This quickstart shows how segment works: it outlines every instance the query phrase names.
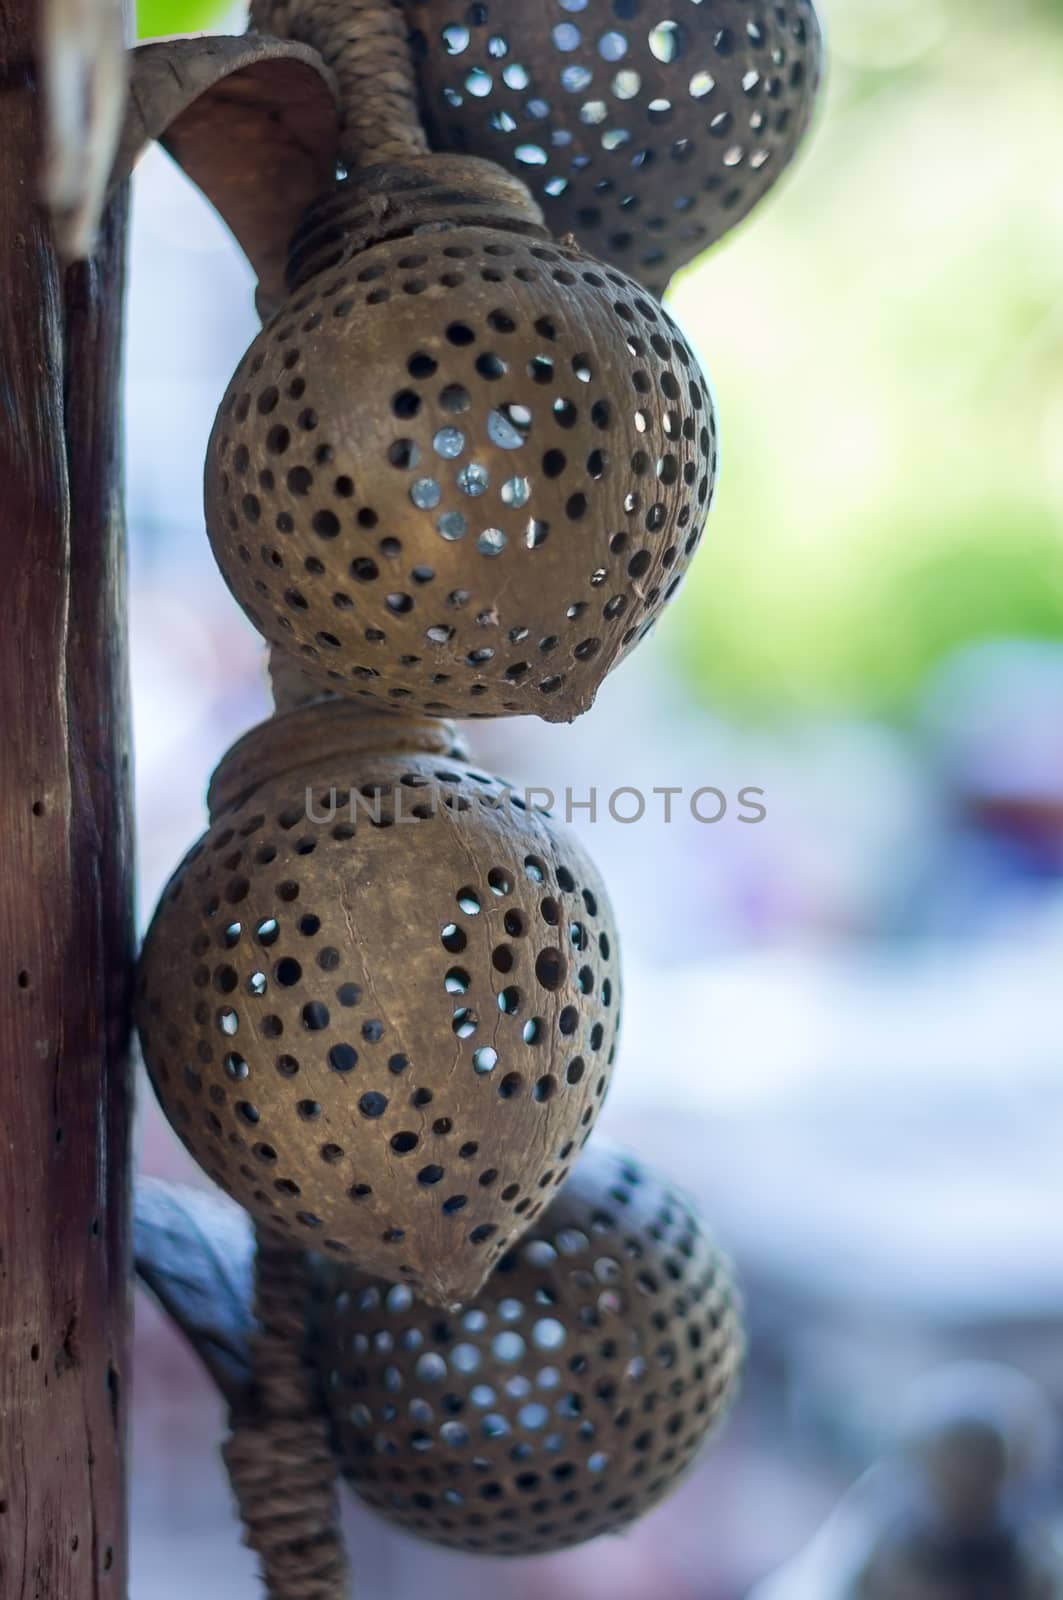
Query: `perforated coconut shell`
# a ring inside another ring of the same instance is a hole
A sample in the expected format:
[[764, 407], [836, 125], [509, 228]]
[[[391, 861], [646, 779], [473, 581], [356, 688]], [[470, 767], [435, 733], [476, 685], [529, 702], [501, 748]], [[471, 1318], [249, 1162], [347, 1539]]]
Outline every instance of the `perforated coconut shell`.
[[391, 1520], [432, 1540], [469, 1550], [503, 1554], [543, 1554], [624, 1526], [666, 1494], [731, 1405], [744, 1353], [741, 1321], [728, 1267], [687, 1202], [643, 1165], [596, 1141], [581, 1157], [572, 1178], [463, 1311], [442, 1317], [409, 1293], [342, 1268], [326, 1268], [316, 1340], [324, 1396], [346, 1473], [359, 1494]]
[[434, 148], [486, 156], [520, 174], [543, 204], [546, 222], [557, 235], [572, 231], [585, 249], [620, 266], [660, 294], [672, 275], [739, 222], [772, 186], [796, 153], [810, 119], [822, 71], [822, 37], [812, 0], [552, 0], [539, 4], [500, 0], [403, 0], [413, 37], [425, 122]]
[[368, 715], [350, 702], [324, 700], [277, 717], [248, 734], [226, 757], [211, 784], [211, 825], [164, 892], [140, 960], [138, 1017], [145, 1061], [163, 1109], [194, 1156], [214, 1179], [262, 1222], [296, 1244], [336, 1254], [444, 1304], [474, 1293], [492, 1264], [541, 1212], [594, 1123], [609, 1081], [619, 1026], [620, 982], [616, 940], [606, 891], [575, 840], [547, 816], [507, 802], [502, 782], [467, 766], [445, 725]]
[[[234, 376], [211, 436], [206, 471], [207, 526], [216, 557], [235, 596], [260, 631], [324, 687], [386, 706], [465, 716], [531, 712], [566, 721], [588, 708], [605, 673], [646, 633], [678, 587], [699, 541], [713, 491], [717, 453], [713, 401], [694, 354], [674, 322], [635, 282], [545, 238], [514, 192], [490, 198], [511, 227], [480, 226], [475, 207], [462, 212], [456, 201], [476, 187], [466, 163], [427, 158], [343, 186], [311, 212], [292, 250], [293, 297], [258, 336]], [[390, 226], [401, 236], [365, 245]], [[474, 219], [440, 226], [441, 214]]]

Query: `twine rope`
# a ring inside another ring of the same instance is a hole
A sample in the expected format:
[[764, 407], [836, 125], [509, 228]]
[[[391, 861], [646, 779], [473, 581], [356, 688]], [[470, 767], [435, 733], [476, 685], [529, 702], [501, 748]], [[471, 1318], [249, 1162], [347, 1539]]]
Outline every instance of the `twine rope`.
[[268, 1600], [348, 1600], [349, 1570], [340, 1524], [337, 1490], [337, 1465], [303, 1353], [309, 1273], [306, 1255], [268, 1238], [258, 1229], [256, 1264], [256, 1311], [259, 1328], [252, 1351], [256, 1403], [252, 1415], [235, 1420], [223, 1453], [245, 1525], [245, 1543], [257, 1553]]
[[426, 155], [429, 147], [420, 118], [417, 91], [406, 23], [396, 0], [251, 0], [250, 24], [256, 31], [302, 42], [316, 48], [335, 75], [339, 86], [341, 129], [339, 150], [342, 160], [350, 167]]

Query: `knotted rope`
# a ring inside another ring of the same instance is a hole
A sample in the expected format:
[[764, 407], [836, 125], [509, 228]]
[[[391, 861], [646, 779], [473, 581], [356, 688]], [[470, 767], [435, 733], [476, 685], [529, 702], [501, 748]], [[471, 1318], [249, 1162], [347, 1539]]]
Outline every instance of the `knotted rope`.
[[308, 1260], [303, 1253], [269, 1238], [258, 1230], [256, 1264], [256, 1314], [259, 1328], [252, 1347], [254, 1390], [252, 1412], [235, 1420], [223, 1453], [245, 1525], [245, 1542], [257, 1552], [268, 1600], [348, 1600], [348, 1565], [340, 1527], [337, 1491], [337, 1465], [305, 1355]]
[[316, 48], [335, 75], [339, 89], [341, 126], [339, 152], [347, 166], [370, 165], [391, 159], [400, 160], [428, 153], [428, 144], [419, 115], [417, 90], [405, 20], [395, 0], [251, 0], [250, 24], [257, 31], [305, 43]]

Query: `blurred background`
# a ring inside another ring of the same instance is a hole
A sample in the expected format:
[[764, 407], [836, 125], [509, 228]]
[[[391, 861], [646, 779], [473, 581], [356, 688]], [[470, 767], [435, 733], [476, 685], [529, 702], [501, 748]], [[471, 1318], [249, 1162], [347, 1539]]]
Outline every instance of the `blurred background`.
[[[751, 220], [680, 279], [669, 300], [712, 373], [722, 418], [722, 483], [700, 557], [659, 631], [606, 684], [592, 715], [571, 728], [480, 722], [467, 730], [476, 762], [524, 785], [566, 790], [716, 786], [731, 802], [712, 826], [657, 804], [637, 826], [576, 812], [575, 825], [607, 878], [625, 943], [626, 1037], [603, 1128], [687, 1185], [737, 1263], [749, 1305], [754, 1350], [744, 1396], [726, 1435], [671, 1500], [624, 1537], [535, 1563], [473, 1561], [420, 1544], [349, 1506], [361, 1600], [464, 1596], [477, 1583], [502, 1600], [544, 1595], [585, 1600], [734, 1600], [806, 1542], [844, 1489], [888, 1442], [900, 1392], [941, 1361], [974, 1357], [1011, 1361], [1063, 1403], [1062, 1089], [1058, 1021], [1063, 963], [1063, 220], [1062, 0], [828, 0], [831, 76], [817, 128], [794, 173]], [[205, 780], [229, 742], [268, 710], [261, 647], [216, 574], [201, 524], [201, 463], [218, 399], [255, 329], [251, 275], [223, 226], [162, 153], [151, 151], [136, 174], [127, 355], [128, 453], [141, 917], [204, 822]], [[251, 1599], [258, 1591], [216, 1455], [224, 1419], [206, 1380], [152, 1304], [139, 1298], [136, 1360], [132, 1591], [137, 1600]], [[243, 29], [243, 17], [195, 0], [144, 0], [141, 33]], [[200, 1182], [144, 1089], [140, 1165]], [[738, 822], [741, 787], [763, 789], [764, 822]]]

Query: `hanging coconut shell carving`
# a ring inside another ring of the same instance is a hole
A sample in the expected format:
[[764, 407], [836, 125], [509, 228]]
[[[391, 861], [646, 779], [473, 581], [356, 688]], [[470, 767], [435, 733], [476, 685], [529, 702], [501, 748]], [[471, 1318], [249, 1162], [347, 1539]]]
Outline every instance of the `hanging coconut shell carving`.
[[[311, 211], [292, 248], [293, 294], [255, 341], [233, 379], [209, 445], [206, 484], [207, 525], [217, 559], [238, 602], [274, 646], [292, 653], [321, 686], [385, 705], [463, 716], [532, 712], [565, 721], [588, 708], [604, 675], [648, 629], [679, 585], [698, 543], [713, 489], [717, 446], [712, 398], [689, 346], [667, 314], [631, 281], [548, 239], [519, 191], [484, 181], [472, 163], [435, 158], [350, 182]], [[377, 201], [401, 231], [395, 239], [377, 238]], [[457, 208], [462, 222], [437, 228], [431, 218]], [[518, 229], [484, 224], [513, 215]]]
[[[306, 1257], [311, 1288], [303, 1321], [307, 1327], [308, 1393], [331, 1418], [333, 1447], [356, 1492], [385, 1515], [424, 1537], [472, 1551], [500, 1554], [541, 1554], [623, 1527], [665, 1495], [726, 1415], [738, 1387], [744, 1351], [741, 1310], [729, 1266], [687, 1201], [643, 1163], [596, 1139], [579, 1160], [572, 1177], [518, 1244], [506, 1251], [475, 1298], [457, 1312], [442, 1314], [400, 1287], [320, 1257]], [[137, 1271], [183, 1330], [215, 1379], [238, 1423], [255, 1415], [252, 1235], [246, 1216], [217, 1197], [142, 1178], [135, 1197]]]
[[744, 1351], [741, 1322], [728, 1268], [686, 1200], [640, 1163], [596, 1141], [523, 1239], [506, 1252], [479, 1293], [458, 1312], [443, 1318], [409, 1292], [340, 1267], [325, 1267], [315, 1352], [344, 1470], [358, 1493], [386, 1516], [426, 1538], [467, 1550], [514, 1555], [543, 1554], [623, 1527], [667, 1493], [732, 1403]]
[[467, 4], [465, 0], [403, 0], [412, 33], [424, 114], [433, 148], [488, 157], [525, 178], [555, 234], [573, 233], [583, 248], [623, 268], [659, 295], [673, 274], [731, 229], [761, 200], [790, 163], [808, 127], [822, 73], [822, 36], [812, 0], [676, 0], [673, 5], [636, 0], [552, 0], [546, 4]]
[[609, 1083], [619, 1025], [620, 985], [616, 939], [605, 888], [574, 840], [549, 818], [510, 800], [502, 783], [466, 766], [446, 725], [367, 715], [349, 701], [326, 699], [276, 717], [247, 735], [222, 762], [210, 788], [211, 828], [182, 864], [160, 902], [140, 963], [138, 1017], [145, 1060], [163, 1109], [201, 1166], [263, 1225], [299, 1247], [343, 1256], [440, 1304], [474, 1294], [493, 1263], [542, 1211], [591, 1130]]

